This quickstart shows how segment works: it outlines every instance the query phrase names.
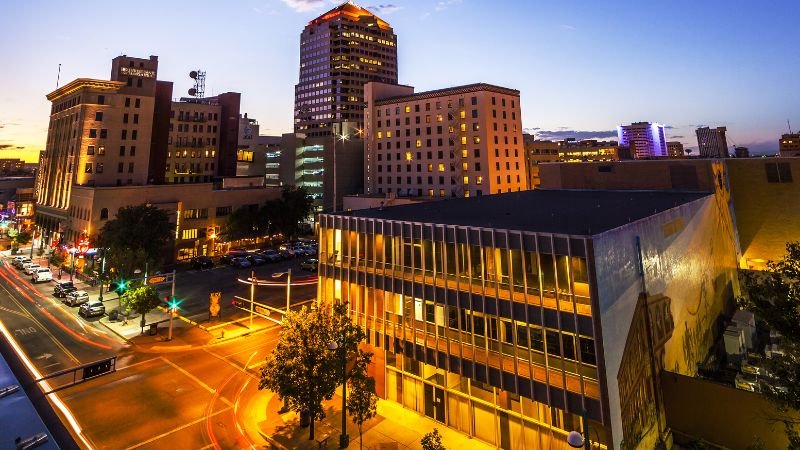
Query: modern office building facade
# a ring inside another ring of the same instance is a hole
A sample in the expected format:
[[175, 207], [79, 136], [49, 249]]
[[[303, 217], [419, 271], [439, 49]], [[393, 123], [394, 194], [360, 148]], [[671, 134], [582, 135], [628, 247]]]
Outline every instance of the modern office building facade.
[[788, 134], [783, 134], [779, 141], [779, 155], [783, 157], [800, 157], [800, 133], [790, 133]]
[[649, 159], [668, 156], [668, 152], [663, 125], [647, 122], [637, 122], [630, 125], [617, 126], [617, 129], [620, 146], [629, 148], [633, 158], [638, 159]]
[[726, 158], [729, 156], [726, 135], [727, 130], [726, 127], [708, 128], [710, 127], [701, 127], [696, 129], [697, 142], [700, 156], [706, 158]]
[[[320, 218], [319, 298], [328, 302], [348, 301], [353, 319], [368, 330], [370, 350], [376, 352], [374, 371], [379, 395], [502, 449], [565, 448], [568, 430], [582, 430], [581, 416], [585, 410], [593, 438], [597, 435], [605, 448], [647, 448], [664, 431], [659, 416], [661, 403], [651, 389], [662, 368], [692, 375], [715, 339], [712, 323], [737, 294], [735, 249], [725, 213], [711, 195], [682, 193], [533, 191], [356, 211], [348, 215], [323, 214]], [[654, 343], [645, 338], [648, 331], [659, 338]]]
[[366, 194], [395, 194], [399, 196], [466, 197], [529, 189], [523, 142], [519, 91], [482, 83], [416, 93], [413, 87], [369, 82], [365, 87], [366, 109], [364, 135], [364, 177]]
[[[327, 210], [341, 209], [343, 195], [363, 193], [363, 144], [361, 140], [364, 118], [364, 84], [370, 82], [397, 83], [397, 39], [390, 25], [368, 10], [348, 1], [310, 21], [301, 34], [300, 52], [299, 82], [295, 87], [294, 131], [301, 144], [291, 148], [292, 152], [306, 153], [301, 147], [323, 146], [321, 170], [314, 178], [320, 178], [320, 207]], [[334, 144], [334, 133], [341, 144]], [[304, 185], [304, 180], [296, 180], [297, 185]]]

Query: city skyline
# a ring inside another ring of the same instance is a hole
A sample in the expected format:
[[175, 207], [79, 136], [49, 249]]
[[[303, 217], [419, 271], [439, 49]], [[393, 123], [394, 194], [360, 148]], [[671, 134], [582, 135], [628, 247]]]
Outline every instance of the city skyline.
[[[699, 126], [728, 126], [729, 145], [748, 146], [753, 153], [777, 153], [778, 137], [788, 131], [786, 119], [800, 127], [798, 73], [800, 62], [783, 59], [793, 51], [792, 18], [800, 7], [790, 2], [773, 2], [766, 6], [737, 3], [677, 4], [670, 9], [630, 2], [561, 4], [508, 2], [500, 7], [470, 0], [428, 2], [399, 0], [390, 4], [359, 3], [391, 23], [398, 37], [399, 82], [425, 89], [484, 81], [521, 90], [522, 127], [542, 139], [567, 137], [615, 139], [617, 125], [640, 121], [666, 123], [666, 139], [683, 142], [687, 148], [698, 148], [693, 129]], [[207, 70], [209, 96], [228, 91], [242, 92], [242, 110], [260, 122], [262, 133], [273, 135], [291, 131], [300, 34], [308, 21], [339, 3], [325, 0], [277, 0], [197, 7], [187, 3], [160, 5], [150, 1], [125, 14], [132, 29], [119, 33], [121, 22], [107, 18], [106, 9], [58, 4], [43, 10], [35, 4], [15, 5], [0, 20], [2, 41], [16, 44], [0, 48], [0, 56], [11, 63], [0, 79], [9, 89], [0, 99], [0, 148], [3, 156], [35, 161], [46, 140], [48, 105], [45, 95], [55, 89], [60, 64], [60, 85], [79, 77], [107, 78], [107, 60], [120, 54], [142, 57], [158, 54], [161, 65], [159, 78], [175, 82], [175, 97], [190, 87], [189, 70]], [[708, 27], [708, 16], [726, 26]], [[93, 26], [63, 26], [80, 23]]]

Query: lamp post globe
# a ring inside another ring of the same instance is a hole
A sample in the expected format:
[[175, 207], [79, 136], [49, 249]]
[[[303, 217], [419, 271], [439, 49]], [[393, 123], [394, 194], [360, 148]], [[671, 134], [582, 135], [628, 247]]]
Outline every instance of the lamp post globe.
[[580, 448], [584, 447], [584, 439], [580, 432], [574, 431], [570, 431], [567, 436], [567, 442], [570, 447], [575, 448]]

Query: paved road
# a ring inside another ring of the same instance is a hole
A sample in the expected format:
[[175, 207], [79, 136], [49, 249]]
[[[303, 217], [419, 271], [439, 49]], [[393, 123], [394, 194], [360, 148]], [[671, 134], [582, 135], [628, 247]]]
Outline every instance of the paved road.
[[[0, 269], [0, 319], [30, 360], [42, 374], [49, 374], [108, 357], [117, 355], [117, 371], [61, 390], [56, 394], [81, 428], [83, 437], [93, 448], [118, 449], [248, 448], [252, 445], [259, 447], [267, 443], [252, 426], [265, 418], [252, 417], [265, 412], [246, 407], [270, 394], [257, 390], [259, 368], [277, 341], [279, 329], [275, 323], [259, 318], [254, 319], [257, 332], [218, 343], [213, 334], [191, 326], [176, 329], [176, 338], [193, 344], [172, 347], [160, 337], [140, 336], [127, 343], [96, 320], [77, 316], [77, 308], [70, 308], [52, 296], [52, 284], [31, 285], [28, 277], [4, 261]], [[182, 299], [183, 314], [201, 314], [208, 310], [208, 292], [223, 291], [223, 318], [244, 317], [247, 313], [232, 308], [230, 301], [234, 294], [249, 298], [249, 286], [236, 280], [250, 276], [249, 269], [238, 270], [227, 267], [219, 267], [211, 270], [178, 272], [176, 296]], [[313, 274], [299, 271], [299, 261], [292, 260], [255, 268], [257, 279], [269, 278], [272, 273], [292, 268], [294, 279]], [[279, 308], [286, 303], [284, 287], [257, 287], [256, 299]], [[317, 292], [315, 285], [292, 288], [293, 303], [313, 298]], [[241, 325], [221, 325], [230, 330], [232, 335], [241, 330]], [[67, 379], [52, 380], [52, 387], [67, 385]]]

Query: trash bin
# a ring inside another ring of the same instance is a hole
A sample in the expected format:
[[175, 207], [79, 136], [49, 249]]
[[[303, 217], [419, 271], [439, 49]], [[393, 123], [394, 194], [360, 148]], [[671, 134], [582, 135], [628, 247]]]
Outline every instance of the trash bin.
[[117, 321], [118, 319], [119, 312], [117, 310], [113, 310], [108, 314], [109, 320], [110, 321]]
[[157, 335], [158, 330], [157, 332], [158, 324], [156, 323], [152, 323], [154, 324], [150, 324], [149, 329], [149, 335], [153, 336]]

